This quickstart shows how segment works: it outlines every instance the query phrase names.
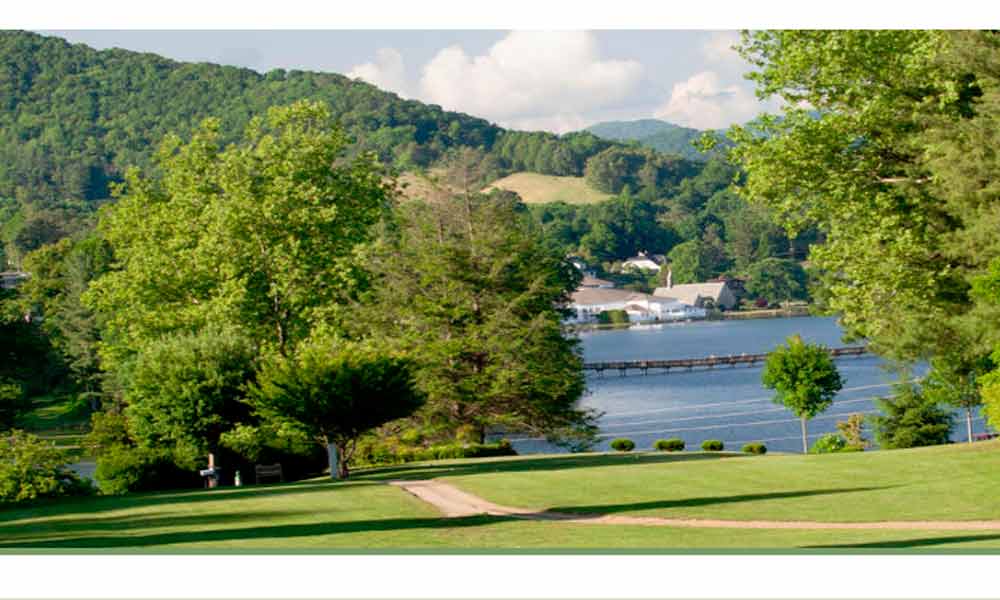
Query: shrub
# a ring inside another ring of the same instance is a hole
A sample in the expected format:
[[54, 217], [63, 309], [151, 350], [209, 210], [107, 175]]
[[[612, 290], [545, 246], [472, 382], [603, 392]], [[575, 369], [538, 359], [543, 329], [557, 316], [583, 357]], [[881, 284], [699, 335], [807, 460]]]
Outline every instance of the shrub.
[[810, 449], [810, 453], [817, 454], [842, 452], [849, 448], [846, 438], [839, 434], [831, 433], [819, 437]]
[[418, 445], [422, 443], [424, 439], [424, 436], [422, 431], [416, 428], [410, 428], [400, 434], [400, 439], [404, 444], [412, 446]]
[[95, 476], [102, 494], [115, 495], [131, 492], [198, 487], [203, 483], [197, 471], [182, 469], [176, 465], [169, 450], [158, 450], [124, 446], [119, 445], [107, 449], [98, 457]]
[[619, 452], [628, 452], [632, 451], [635, 447], [635, 443], [631, 440], [626, 438], [618, 438], [613, 440], [610, 444], [611, 448]]
[[672, 438], [668, 439], [659, 439], [654, 442], [654, 449], [661, 451], [683, 451], [685, 448], [685, 443], [682, 439], [676, 438]]
[[82, 495], [90, 492], [90, 485], [66, 467], [67, 458], [65, 453], [50, 443], [22, 431], [14, 430], [0, 437], [0, 503], [13, 503], [29, 501], [40, 498], [70, 495]]
[[718, 440], [704, 440], [701, 445], [702, 450], [707, 451], [721, 451], [724, 449], [724, 445], [722, 441]]
[[753, 454], [760, 455], [766, 454], [767, 450], [766, 446], [760, 442], [754, 442], [745, 444], [742, 448], [742, 452], [747, 453]]
[[503, 456], [513, 456], [518, 455], [508, 440], [504, 439], [495, 443], [487, 444], [463, 444], [455, 443], [438, 445], [425, 448], [392, 448], [385, 444], [373, 443], [367, 443], [359, 447], [354, 456], [354, 465], [396, 464], [417, 461], [470, 458], [479, 458]]
[[625, 324], [629, 323], [628, 313], [623, 310], [617, 309], [615, 310], [602, 311], [597, 316], [599, 323], [606, 324]]

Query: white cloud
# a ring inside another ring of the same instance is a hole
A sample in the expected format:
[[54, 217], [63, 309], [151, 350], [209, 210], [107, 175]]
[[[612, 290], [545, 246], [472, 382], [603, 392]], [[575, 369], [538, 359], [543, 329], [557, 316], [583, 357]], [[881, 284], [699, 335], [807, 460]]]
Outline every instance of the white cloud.
[[740, 34], [736, 31], [722, 31], [711, 34], [701, 48], [702, 54], [708, 62], [720, 65], [745, 69], [750, 65], [732, 48], [741, 41]]
[[359, 78], [382, 89], [394, 92], [406, 98], [408, 89], [404, 61], [400, 52], [393, 48], [383, 48], [378, 50], [374, 61], [356, 65], [346, 75], [351, 78]]
[[567, 131], [583, 121], [582, 113], [611, 106], [627, 98], [635, 91], [643, 76], [643, 67], [638, 61], [602, 59], [594, 35], [587, 32], [512, 32], [495, 44], [484, 55], [470, 56], [459, 46], [446, 47], [424, 66], [420, 82], [421, 98], [452, 110], [458, 110], [507, 124], [524, 125], [549, 123], [555, 131]]
[[656, 111], [655, 116], [678, 124], [701, 129], [725, 128], [734, 123], [742, 123], [751, 119], [764, 109], [748, 87], [738, 84], [725, 85], [715, 71], [703, 71], [673, 86], [670, 98], [661, 108]]

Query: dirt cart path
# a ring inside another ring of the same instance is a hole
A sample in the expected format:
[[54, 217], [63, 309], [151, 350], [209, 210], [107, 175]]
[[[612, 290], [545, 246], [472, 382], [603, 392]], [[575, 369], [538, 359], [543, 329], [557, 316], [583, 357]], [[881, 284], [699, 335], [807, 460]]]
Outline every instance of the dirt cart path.
[[484, 514], [536, 520], [605, 525], [634, 525], [703, 528], [774, 529], [835, 529], [868, 530], [892, 529], [905, 530], [959, 530], [963, 531], [980, 530], [1000, 531], [1000, 521], [892, 521], [870, 522], [826, 522], [804, 521], [738, 520], [683, 518], [645, 517], [556, 512], [504, 506], [493, 503], [446, 483], [434, 480], [415, 480], [411, 481], [393, 481], [389, 484], [399, 487], [420, 499], [436, 507], [447, 517], [464, 517]]

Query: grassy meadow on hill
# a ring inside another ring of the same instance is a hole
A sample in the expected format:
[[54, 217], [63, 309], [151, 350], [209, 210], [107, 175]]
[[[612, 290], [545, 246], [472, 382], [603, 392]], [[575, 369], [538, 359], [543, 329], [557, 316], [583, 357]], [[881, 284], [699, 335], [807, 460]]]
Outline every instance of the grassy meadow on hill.
[[953, 529], [948, 531], [690, 528], [530, 521], [506, 516], [443, 517], [432, 506], [385, 482], [389, 480], [439, 478], [494, 502], [572, 512], [675, 517], [862, 522], [934, 519], [954, 521], [1000, 518], [1000, 507], [994, 502], [1000, 491], [1000, 442], [984, 442], [908, 450], [813, 456], [682, 453], [591, 454], [432, 462], [364, 470], [348, 483], [317, 480], [296, 483], [54, 501], [0, 511], [0, 548], [13, 552], [41, 548], [138, 549], [143, 551], [280, 549], [285, 550], [361, 549], [643, 549], [746, 548], [995, 549], [1000, 547], [1000, 532]]
[[538, 173], [524, 172], [519, 172], [497, 180], [490, 184], [487, 189], [495, 188], [509, 190], [517, 193], [526, 204], [537, 204], [559, 202], [564, 202], [568, 204], [593, 204], [609, 199], [613, 195], [596, 190], [589, 185], [583, 177], [543, 175]]

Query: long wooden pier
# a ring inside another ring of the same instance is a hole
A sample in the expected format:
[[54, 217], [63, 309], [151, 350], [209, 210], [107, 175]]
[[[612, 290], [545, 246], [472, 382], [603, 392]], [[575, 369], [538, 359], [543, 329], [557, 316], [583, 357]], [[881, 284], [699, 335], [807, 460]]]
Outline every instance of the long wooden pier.
[[[698, 366], [710, 369], [721, 366], [754, 365], [767, 359], [768, 354], [744, 354], [735, 355], [715, 356], [700, 358], [657, 360], [611, 361], [584, 363], [584, 370], [596, 371], [598, 375], [602, 375], [605, 370], [616, 370], [624, 377], [630, 369], [640, 371], [645, 375], [650, 369], [659, 370], [665, 373], [680, 369], [691, 370]], [[853, 346], [828, 349], [833, 358], [853, 356], [860, 356], [868, 353], [867, 346]]]

